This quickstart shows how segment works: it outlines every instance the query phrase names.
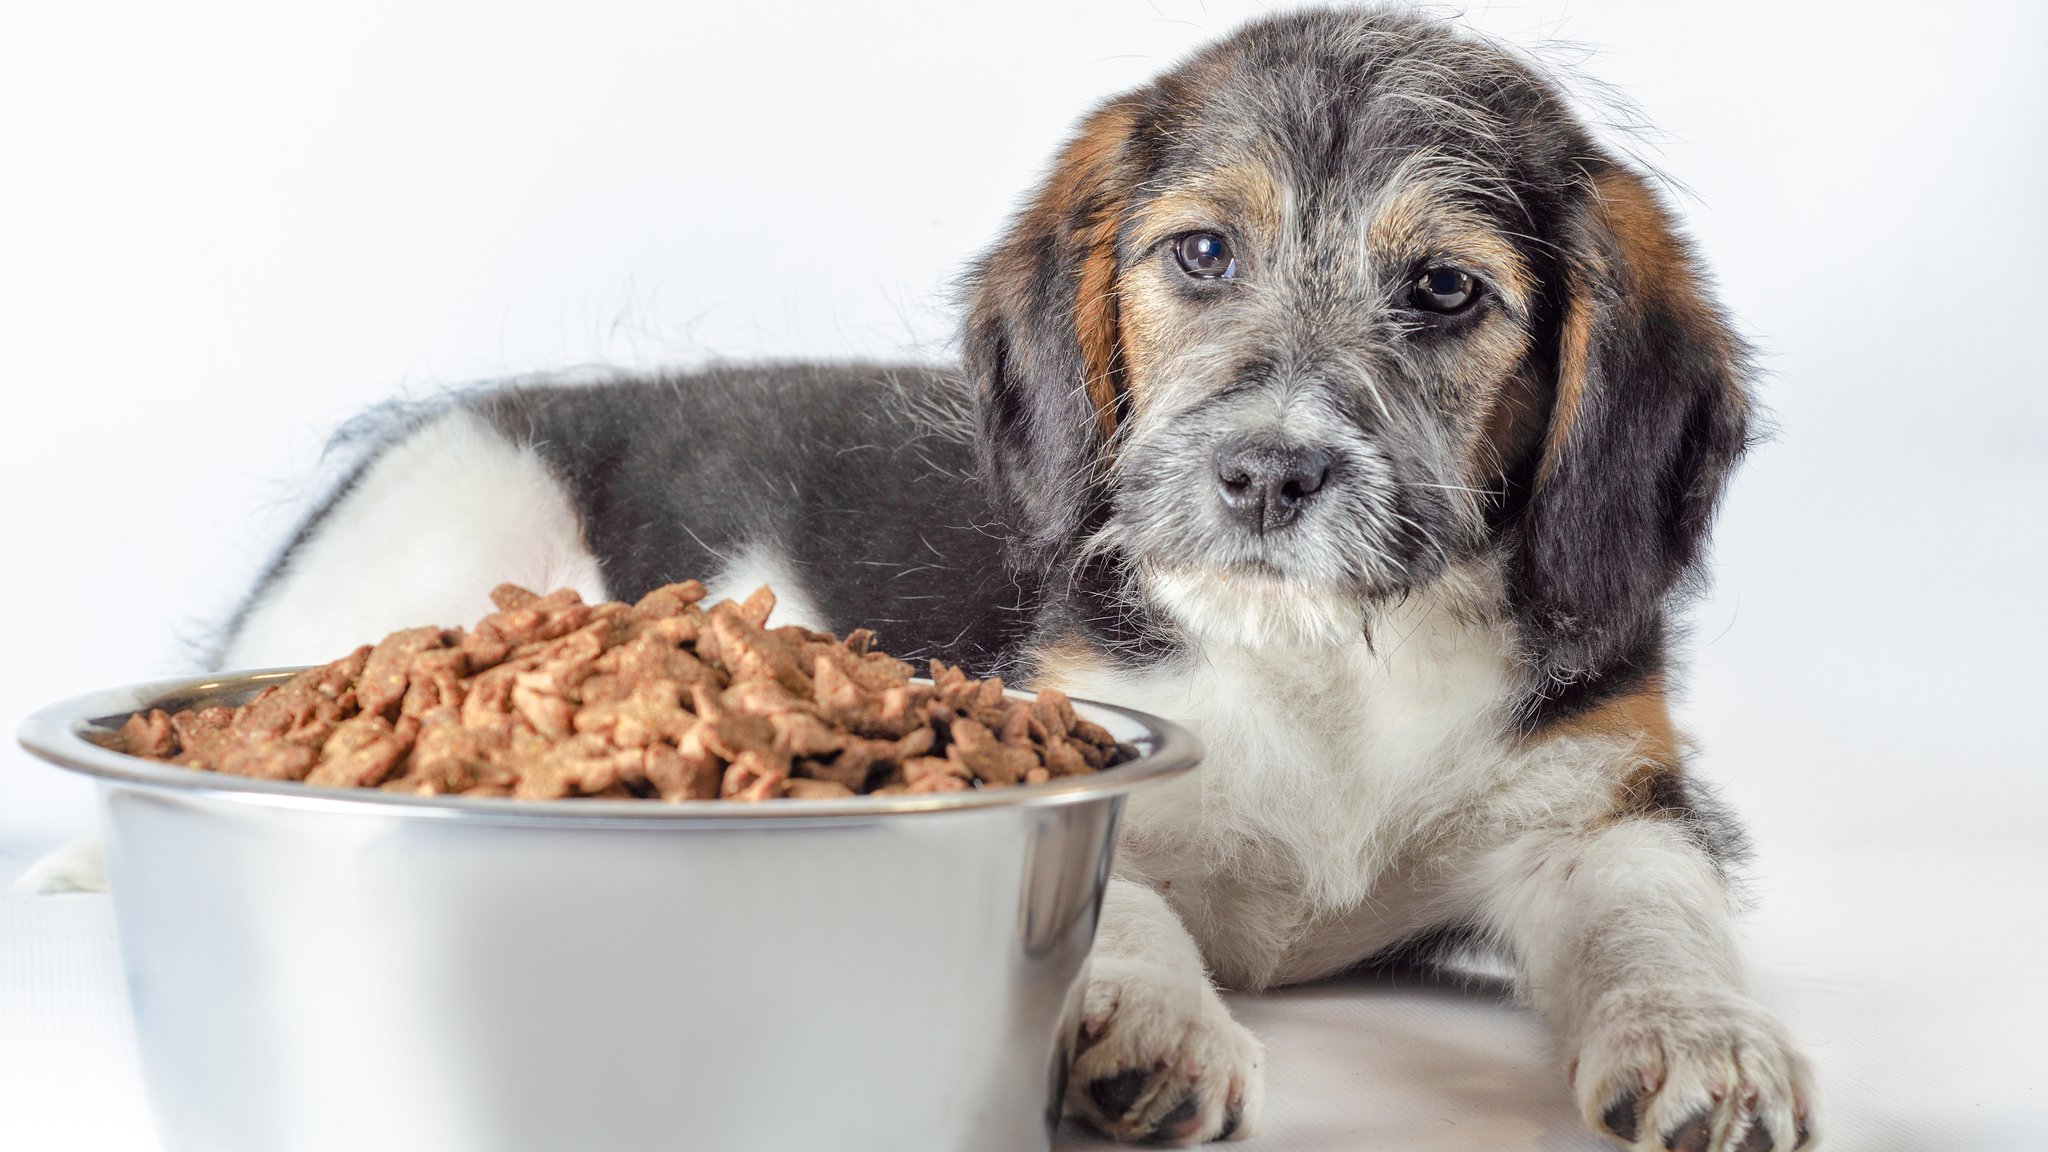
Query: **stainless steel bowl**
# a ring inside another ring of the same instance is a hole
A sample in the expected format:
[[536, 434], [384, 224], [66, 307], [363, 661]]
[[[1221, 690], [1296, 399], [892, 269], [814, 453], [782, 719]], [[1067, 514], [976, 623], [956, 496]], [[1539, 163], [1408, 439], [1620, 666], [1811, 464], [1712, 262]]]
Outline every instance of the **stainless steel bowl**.
[[1068, 1020], [1078, 998], [1126, 790], [1189, 770], [1201, 754], [1194, 738], [1170, 722], [1081, 700], [1076, 710], [1142, 751], [1141, 759], [1095, 775], [1028, 787], [921, 796], [771, 803], [475, 800], [327, 790], [204, 773], [116, 754], [90, 741], [136, 710], [239, 703], [289, 670], [141, 685], [72, 699], [27, 719], [19, 739], [35, 755], [96, 778], [131, 1007], [160, 1138], [175, 1152], [781, 1150], [1047, 1149], [1055, 1121]]

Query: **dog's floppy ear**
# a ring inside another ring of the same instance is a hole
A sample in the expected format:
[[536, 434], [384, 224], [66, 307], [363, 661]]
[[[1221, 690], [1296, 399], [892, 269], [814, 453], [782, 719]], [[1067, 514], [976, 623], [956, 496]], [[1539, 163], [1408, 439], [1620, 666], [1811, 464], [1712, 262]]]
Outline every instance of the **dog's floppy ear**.
[[1560, 237], [1561, 282], [1554, 403], [1530, 495], [1516, 531], [1510, 590], [1543, 669], [1564, 696], [1572, 682], [1654, 662], [1662, 612], [1672, 593], [1695, 572], [1726, 476], [1747, 445], [1750, 365], [1748, 349], [1735, 335], [1663, 204], [1642, 178], [1615, 164], [1588, 171], [1583, 200], [1571, 211]]
[[977, 393], [979, 464], [1010, 538], [1014, 561], [1029, 566], [1075, 534], [1091, 514], [1105, 452], [1115, 431], [1122, 387], [1117, 298], [1117, 232], [1131, 184], [1128, 148], [1135, 118], [1128, 101], [1116, 101], [1090, 115], [1001, 240], [976, 263], [969, 276], [963, 354]]

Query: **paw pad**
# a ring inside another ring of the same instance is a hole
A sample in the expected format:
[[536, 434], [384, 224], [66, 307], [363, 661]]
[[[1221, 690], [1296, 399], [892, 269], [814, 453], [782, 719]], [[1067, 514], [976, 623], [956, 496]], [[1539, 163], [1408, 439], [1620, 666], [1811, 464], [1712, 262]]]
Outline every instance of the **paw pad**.
[[1713, 1111], [1701, 1110], [1664, 1134], [1664, 1142], [1668, 1152], [1708, 1152], [1711, 1143]]
[[1156, 1123], [1150, 1137], [1155, 1142], [1168, 1143], [1179, 1140], [1192, 1134], [1193, 1125], [1198, 1116], [1200, 1102], [1197, 1096], [1190, 1093]]
[[1635, 1092], [1625, 1092], [1611, 1103], [1602, 1114], [1602, 1124], [1612, 1133], [1624, 1141], [1634, 1143], [1640, 1132], [1638, 1111], [1639, 1097]]
[[1134, 1108], [1152, 1076], [1150, 1071], [1142, 1069], [1129, 1069], [1124, 1071], [1097, 1079], [1088, 1085], [1088, 1093], [1105, 1118], [1114, 1119], [1124, 1116]]

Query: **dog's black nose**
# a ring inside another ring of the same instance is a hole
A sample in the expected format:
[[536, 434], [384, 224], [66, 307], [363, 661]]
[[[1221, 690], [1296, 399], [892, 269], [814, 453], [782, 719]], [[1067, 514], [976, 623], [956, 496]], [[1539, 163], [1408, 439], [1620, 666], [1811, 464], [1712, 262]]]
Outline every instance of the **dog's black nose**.
[[1262, 533], [1285, 527], [1299, 516], [1301, 510], [1330, 480], [1332, 455], [1319, 448], [1265, 446], [1234, 441], [1223, 446], [1215, 455], [1215, 469], [1223, 503], [1248, 529]]

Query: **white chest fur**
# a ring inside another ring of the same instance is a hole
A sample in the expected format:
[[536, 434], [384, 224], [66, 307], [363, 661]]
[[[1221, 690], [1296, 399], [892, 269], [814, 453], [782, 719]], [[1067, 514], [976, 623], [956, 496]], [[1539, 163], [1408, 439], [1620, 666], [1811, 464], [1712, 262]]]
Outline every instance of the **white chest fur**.
[[1498, 708], [1515, 681], [1501, 630], [1460, 615], [1441, 597], [1417, 597], [1376, 620], [1371, 642], [1255, 647], [1215, 642], [1167, 665], [1137, 673], [1101, 668], [1071, 670], [1056, 679], [1067, 691], [1154, 712], [1189, 724], [1208, 748], [1203, 768], [1181, 782], [1134, 796], [1127, 814], [1120, 871], [1161, 888], [1188, 923], [1218, 974], [1239, 985], [1303, 976], [1289, 956], [1366, 951], [1425, 925], [1416, 907], [1413, 865], [1432, 843], [1454, 835], [1476, 796], [1497, 788], [1514, 758], [1501, 737]]

